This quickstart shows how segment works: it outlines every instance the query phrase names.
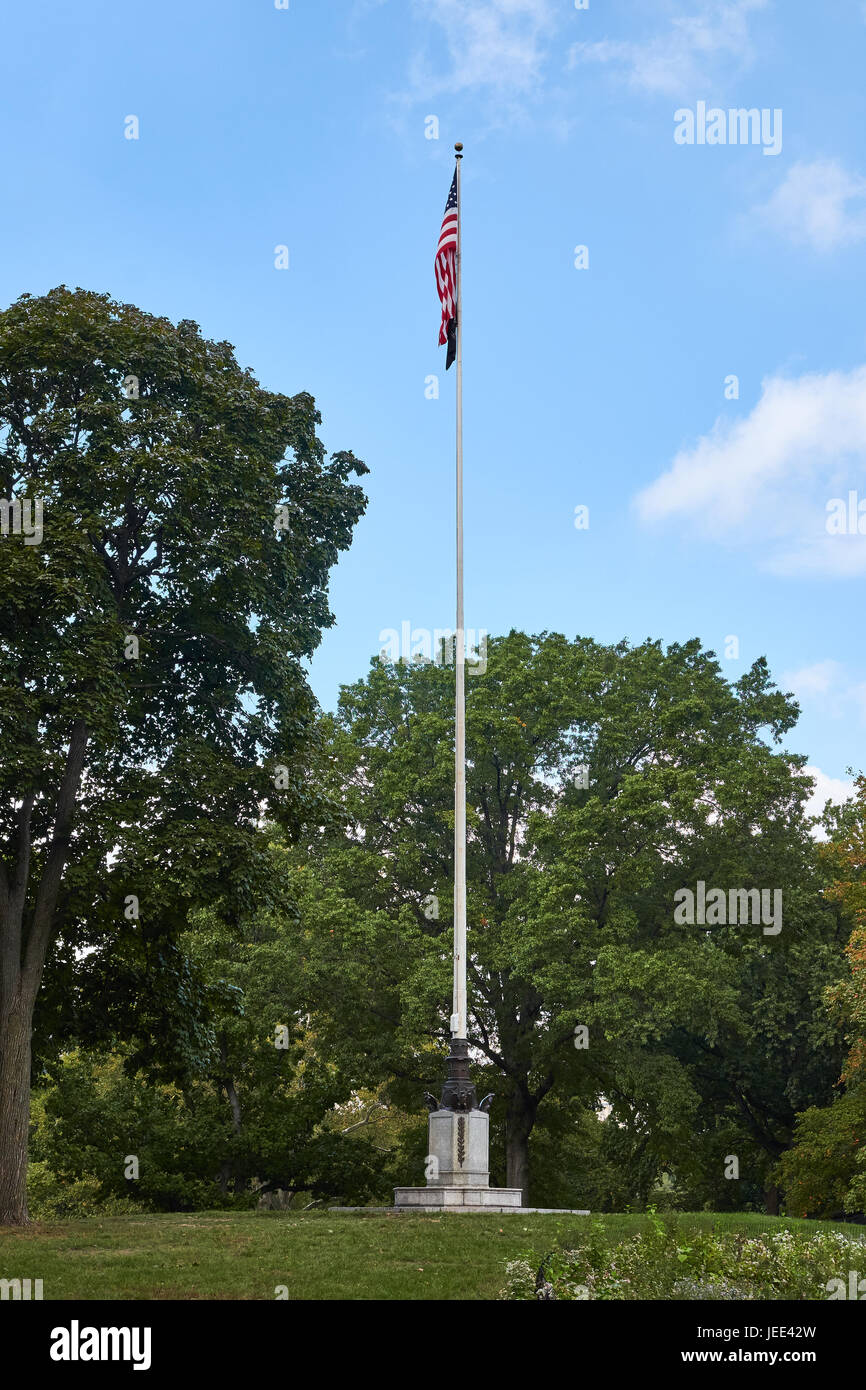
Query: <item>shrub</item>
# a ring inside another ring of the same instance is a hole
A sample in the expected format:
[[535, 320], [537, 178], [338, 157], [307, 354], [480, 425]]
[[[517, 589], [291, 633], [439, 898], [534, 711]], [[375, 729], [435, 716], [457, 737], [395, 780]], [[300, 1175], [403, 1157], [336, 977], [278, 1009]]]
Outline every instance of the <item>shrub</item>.
[[829, 1230], [812, 1236], [785, 1230], [753, 1237], [735, 1233], [685, 1232], [653, 1215], [650, 1229], [612, 1246], [605, 1243], [603, 1222], [595, 1223], [585, 1244], [576, 1250], [552, 1252], [535, 1273], [527, 1257], [509, 1263], [500, 1298], [516, 1302], [534, 1299], [570, 1301], [595, 1300], [827, 1300], [829, 1280], [847, 1277], [849, 1269], [866, 1270], [866, 1240]]
[[809, 1108], [798, 1116], [794, 1133], [794, 1146], [782, 1157], [779, 1167], [781, 1184], [785, 1191], [785, 1208], [788, 1215], [838, 1218], [847, 1210], [856, 1210], [858, 1203], [852, 1203], [849, 1191], [857, 1173], [857, 1159], [863, 1148], [863, 1137], [866, 1130], [866, 1086], [860, 1086], [835, 1100], [828, 1108]]
[[133, 1199], [104, 1192], [100, 1179], [94, 1175], [86, 1175], [71, 1181], [64, 1181], [51, 1171], [45, 1162], [31, 1162], [28, 1168], [27, 1188], [29, 1213], [32, 1219], [45, 1222], [102, 1216], [139, 1214], [146, 1209]]

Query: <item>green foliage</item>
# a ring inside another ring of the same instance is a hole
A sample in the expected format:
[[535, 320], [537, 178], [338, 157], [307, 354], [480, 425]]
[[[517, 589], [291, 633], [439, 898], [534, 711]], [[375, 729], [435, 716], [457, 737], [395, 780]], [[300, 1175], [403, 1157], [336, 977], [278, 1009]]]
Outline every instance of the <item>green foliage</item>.
[[176, 325], [103, 295], [60, 287], [41, 297], [24, 296], [0, 315], [0, 496], [37, 498], [44, 507], [44, 536], [39, 546], [9, 540], [0, 550], [0, 882], [22, 873], [26, 892], [19, 920], [1, 923], [0, 946], [12, 956], [21, 929], [26, 989], [34, 994], [46, 959], [36, 1049], [49, 1055], [63, 1037], [140, 1031], [152, 1052], [186, 1050], [190, 1066], [200, 1061], [209, 1039], [189, 1024], [199, 1001], [169, 947], [194, 907], [220, 900], [247, 912], [267, 898], [269, 864], [256, 831], [263, 805], [289, 831], [327, 811], [305, 774], [315, 707], [303, 667], [332, 619], [327, 600], [328, 572], [349, 540], [366, 501], [351, 477], [367, 471], [349, 452], [325, 458], [313, 398], [267, 392], [236, 361], [230, 343], [207, 341], [190, 320]]
[[53, 1222], [88, 1218], [136, 1214], [146, 1209], [131, 1197], [119, 1197], [106, 1194], [98, 1177], [92, 1175], [61, 1183], [46, 1163], [42, 1161], [29, 1163], [27, 1179], [28, 1205], [31, 1218], [40, 1222]]
[[[255, 1092], [255, 1058], [251, 1074], [237, 1079], [245, 1107], [240, 1129], [234, 1127], [230, 1108], [214, 1077], [197, 1080], [184, 1090], [124, 1072], [121, 1057], [79, 1053], [65, 1058], [53, 1085], [39, 1094], [45, 1113], [31, 1140], [40, 1182], [36, 1194], [43, 1206], [48, 1192], [54, 1192], [57, 1214], [79, 1215], [68, 1194], [81, 1193], [88, 1201], [87, 1211], [108, 1214], [121, 1210], [180, 1211], [254, 1207], [262, 1192], [278, 1189], [362, 1205], [378, 1185], [382, 1158], [365, 1138], [345, 1138], [320, 1126], [330, 1097], [321, 1087], [296, 1090], [288, 1076], [281, 1080], [269, 1070], [272, 1097], [269, 1105]], [[138, 1178], [127, 1178], [128, 1161], [133, 1155], [138, 1161]]]
[[781, 1182], [786, 1192], [786, 1209], [790, 1214], [800, 1216], [834, 1217], [866, 1209], [862, 1181], [853, 1187], [861, 1171], [859, 1163], [866, 1151], [866, 1087], [861, 1085], [837, 1098], [832, 1105], [823, 1108], [811, 1107], [797, 1117], [794, 1147], [783, 1156], [780, 1165]]
[[855, 785], [856, 795], [847, 805], [831, 809], [824, 821], [831, 836], [820, 848], [820, 858], [828, 880], [825, 895], [828, 902], [836, 903], [854, 928], [845, 948], [847, 970], [824, 992], [830, 1018], [843, 1028], [848, 1050], [839, 1082], [846, 1087], [828, 1107], [810, 1107], [797, 1117], [794, 1147], [784, 1155], [779, 1166], [780, 1180], [785, 1188], [787, 1209], [792, 1213], [831, 1216], [866, 1210], [866, 1025], [866, 778], [859, 776]]
[[[577, 1115], [610, 1105], [603, 1204], [645, 1200], [665, 1168], [685, 1193], [701, 1187], [703, 1201], [753, 1203], [791, 1139], [796, 1111], [829, 1097], [841, 1061], [842, 1033], [821, 1007], [822, 992], [841, 975], [847, 927], [821, 894], [824, 881], [804, 808], [811, 786], [800, 758], [774, 748], [797, 719], [796, 705], [774, 687], [763, 659], [733, 685], [699, 643], [604, 647], [588, 639], [514, 633], [488, 642], [488, 669], [467, 681], [469, 978], [476, 1087], [496, 1094], [491, 1123], [515, 1172], [528, 1137], [547, 1115], [568, 1114], [578, 1144], [585, 1139]], [[450, 1008], [453, 805], [453, 672], [430, 662], [372, 665], [368, 678], [342, 690], [337, 717], [325, 719], [319, 779], [342, 808], [343, 827], [309, 839], [295, 855], [293, 886], [305, 932], [305, 978], [321, 1044], [359, 1085], [384, 1086], [396, 1104], [410, 1109], [441, 1084]], [[697, 883], [783, 889], [784, 930], [772, 937], [753, 924], [702, 928], [673, 921], [674, 892]], [[585, 1165], [569, 1157], [568, 1188], [546, 1160], [536, 1164], [529, 1190], [532, 1204], [586, 1206], [585, 1190], [599, 1191]], [[742, 1157], [743, 1185], [725, 1184], [720, 1144]], [[577, 1025], [589, 1028], [589, 1048], [575, 1048]], [[695, 1153], [717, 1171], [695, 1172]]]
[[[96, 1177], [106, 1198], [130, 1193], [150, 1210], [183, 1210], [254, 1205], [261, 1194], [278, 1189], [361, 1204], [384, 1186], [385, 1157], [362, 1133], [345, 1138], [330, 1123], [335, 1105], [346, 1102], [351, 1090], [336, 1068], [318, 1059], [314, 1037], [299, 1009], [297, 933], [292, 916], [262, 915], [230, 925], [213, 912], [196, 914], [181, 943], [193, 970], [213, 1002], [209, 1047], [199, 1067], [188, 1075], [182, 1087], [141, 1068], [139, 1051], [110, 1054], [83, 1051], [64, 1056], [41, 1095], [32, 1152], [47, 1162], [61, 1185]], [[131, 1182], [123, 1171], [129, 1154], [138, 1158], [139, 1177]]]
[[689, 1229], [651, 1213], [649, 1228], [618, 1244], [609, 1243], [603, 1223], [595, 1222], [586, 1240], [576, 1250], [557, 1249], [547, 1256], [536, 1270], [526, 1257], [507, 1263], [501, 1298], [515, 1301], [658, 1300], [827, 1300], [829, 1281], [841, 1278], [847, 1286], [849, 1270], [861, 1269], [866, 1255], [866, 1239], [833, 1231], [810, 1235], [785, 1230], [756, 1236]]

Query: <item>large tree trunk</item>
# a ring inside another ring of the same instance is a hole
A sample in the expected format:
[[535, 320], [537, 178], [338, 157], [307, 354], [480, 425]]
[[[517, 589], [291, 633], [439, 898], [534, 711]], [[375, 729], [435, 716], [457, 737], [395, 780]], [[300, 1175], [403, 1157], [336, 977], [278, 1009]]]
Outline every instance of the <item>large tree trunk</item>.
[[529, 1138], [534, 1125], [537, 1105], [526, 1092], [517, 1087], [509, 1101], [506, 1122], [506, 1187], [522, 1189], [522, 1205], [528, 1205], [529, 1185]]
[[765, 1209], [767, 1214], [775, 1216], [779, 1216], [779, 1190], [777, 1186], [773, 1185], [765, 1189]]
[[30, 1010], [23, 1007], [20, 998], [0, 1019], [0, 1226], [25, 1225], [28, 1221], [26, 1185], [29, 1126], [31, 1051], [31, 1027]]
[[[16, 832], [9, 847], [11, 864], [0, 854], [0, 1225], [24, 1225], [28, 1220], [26, 1185], [29, 1138], [30, 1081], [33, 1016], [46, 959], [53, 935], [55, 910], [68, 857], [76, 802], [88, 741], [88, 730], [82, 719], [72, 727], [65, 768], [56, 796], [53, 831], [47, 843], [41, 875], [37, 884], [30, 884], [31, 817], [37, 793], [29, 790], [18, 806]], [[28, 912], [28, 896], [33, 908]]]

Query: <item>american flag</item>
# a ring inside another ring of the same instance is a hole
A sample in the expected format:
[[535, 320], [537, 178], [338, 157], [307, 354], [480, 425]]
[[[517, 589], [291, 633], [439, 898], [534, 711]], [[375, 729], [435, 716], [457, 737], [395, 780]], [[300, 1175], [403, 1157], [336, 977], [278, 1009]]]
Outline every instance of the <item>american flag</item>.
[[438, 292], [442, 307], [442, 316], [439, 338], [440, 345], [447, 345], [446, 370], [451, 366], [456, 356], [457, 298], [457, 282], [456, 259], [458, 235], [458, 212], [457, 175], [456, 170], [447, 202], [435, 259], [435, 271]]

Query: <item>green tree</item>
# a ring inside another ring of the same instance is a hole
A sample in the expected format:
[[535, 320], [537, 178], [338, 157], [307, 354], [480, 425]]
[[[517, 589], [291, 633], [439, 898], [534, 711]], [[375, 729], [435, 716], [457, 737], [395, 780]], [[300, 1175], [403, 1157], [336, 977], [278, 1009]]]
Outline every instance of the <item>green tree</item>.
[[[326, 460], [312, 397], [271, 394], [237, 365], [230, 343], [205, 341], [190, 320], [175, 325], [102, 295], [61, 287], [40, 298], [25, 296], [0, 315], [0, 493], [44, 508], [42, 541], [10, 533], [0, 545], [0, 1224], [26, 1221], [25, 1182], [32, 1026], [43, 973], [75, 994], [74, 979], [84, 946], [104, 950], [113, 936], [137, 938], [137, 977], [152, 989], [169, 941], [182, 929], [191, 908], [222, 897], [248, 909], [267, 886], [267, 859], [256, 831], [263, 805], [289, 831], [314, 810], [302, 771], [315, 709], [302, 666], [330, 622], [327, 577], [364, 507], [363, 493], [349, 478], [367, 470], [347, 452]], [[62, 1015], [55, 987], [48, 1013]]]
[[862, 1192], [851, 1190], [857, 1176], [857, 1162], [864, 1152], [864, 1134], [866, 1130], [866, 1090], [860, 1087], [841, 1095], [829, 1106], [808, 1108], [797, 1117], [793, 1147], [783, 1155], [780, 1164], [780, 1180], [785, 1192], [785, 1209], [790, 1216], [839, 1218], [848, 1210], [863, 1210]]
[[866, 1086], [866, 777], [862, 774], [856, 778], [854, 798], [838, 811], [835, 828], [836, 832], [822, 848], [822, 860], [833, 880], [827, 890], [827, 898], [836, 903], [854, 926], [845, 951], [848, 969], [837, 985], [828, 991], [827, 1000], [833, 1012], [844, 1020], [849, 1050], [841, 1080], [849, 1086]]
[[[487, 671], [468, 680], [468, 894], [472, 1047], [478, 1062], [477, 1085], [500, 1095], [494, 1116], [505, 1111], [505, 1181], [531, 1195], [529, 1141], [542, 1107], [568, 1098], [593, 1110], [606, 1100], [628, 1140], [645, 1189], [663, 1162], [686, 1148], [707, 1094], [698, 1083], [698, 1067], [709, 1067], [732, 1107], [738, 1104], [737, 1057], [754, 1042], [757, 1001], [813, 931], [820, 904], [805, 802], [811, 786], [800, 759], [772, 747], [796, 721], [797, 706], [774, 687], [763, 659], [733, 685], [699, 643], [603, 647], [587, 639], [512, 634], [489, 643]], [[367, 679], [343, 689], [319, 776], [342, 801], [346, 829], [307, 843], [296, 878], [308, 948], [308, 968], [320, 1032], [361, 1077], [383, 1076], [402, 1105], [438, 1088], [449, 1008], [451, 940], [453, 673], [436, 663], [374, 664]], [[699, 880], [728, 887], [784, 889], [784, 928], [779, 936], [764, 935], [760, 924], [704, 928], [674, 921], [674, 894]], [[839, 961], [835, 917], [823, 931], [819, 952]], [[773, 1022], [780, 1037], [791, 1024], [788, 1015]], [[785, 1008], [801, 1005], [792, 987]]]
[[854, 797], [842, 807], [834, 808], [827, 820], [830, 837], [820, 848], [821, 863], [830, 880], [825, 891], [826, 901], [837, 905], [847, 923], [854, 925], [845, 947], [846, 971], [824, 991], [827, 1009], [815, 1010], [815, 1021], [830, 1019], [841, 1028], [848, 1049], [837, 1084], [839, 1089], [831, 1105], [809, 1106], [797, 1118], [794, 1147], [781, 1158], [780, 1177], [786, 1193], [787, 1210], [794, 1214], [832, 1217], [866, 1210], [866, 979], [866, 777], [857, 777]]
[[[318, 1057], [315, 1035], [301, 1009], [297, 929], [291, 914], [265, 911], [231, 924], [210, 909], [193, 914], [190, 929], [178, 943], [210, 998], [210, 1045], [180, 1086], [161, 1075], [159, 1067], [141, 1066], [142, 1052], [128, 1047], [112, 1052], [78, 1049], [50, 1065], [50, 1080], [39, 1089], [41, 1115], [32, 1150], [35, 1160], [47, 1165], [63, 1189], [98, 1177], [102, 1199], [131, 1197], [157, 1211], [254, 1205], [262, 1194], [277, 1190], [339, 1199], [354, 1204], [388, 1187], [381, 1174], [388, 1159], [387, 1147], [374, 1144], [363, 1126], [344, 1136], [353, 1119], [337, 1120], [334, 1107], [346, 1104], [351, 1091], [337, 1066]], [[128, 1157], [137, 1159], [137, 1177], [128, 1180]]]

